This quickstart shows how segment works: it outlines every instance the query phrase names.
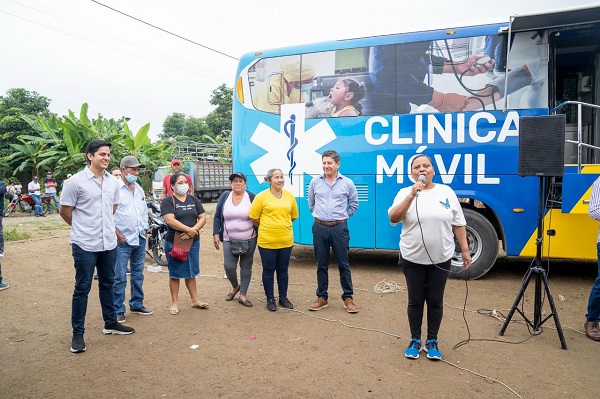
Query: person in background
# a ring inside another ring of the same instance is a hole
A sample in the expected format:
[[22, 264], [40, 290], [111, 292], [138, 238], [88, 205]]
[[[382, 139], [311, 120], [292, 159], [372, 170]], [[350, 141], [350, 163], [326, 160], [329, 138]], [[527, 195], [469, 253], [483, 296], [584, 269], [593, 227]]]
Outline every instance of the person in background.
[[48, 171], [46, 176], [43, 181], [45, 189], [45, 194], [50, 195], [52, 198], [56, 212], [59, 213], [59, 202], [57, 194], [57, 183], [53, 176], [53, 171]]
[[[6, 195], [6, 199], [10, 202], [15, 202], [18, 200], [18, 196], [16, 192], [16, 189], [14, 185], [14, 181], [12, 180], [8, 180], [8, 182], [6, 186], [7, 193]], [[14, 212], [18, 214], [17, 209], [15, 206]]]
[[94, 140], [89, 142], [86, 148], [86, 157], [90, 164], [72, 177], [61, 194], [60, 215], [71, 227], [70, 240], [75, 270], [75, 287], [73, 292], [71, 321], [73, 330], [70, 351], [78, 354], [86, 350], [84, 337], [88, 297], [91, 287], [94, 268], [98, 271], [98, 282], [100, 300], [104, 322], [103, 334], [125, 335], [134, 333], [134, 329], [118, 323], [114, 306], [114, 270], [117, 241], [115, 233], [114, 215], [119, 202], [119, 188], [117, 180], [106, 172], [110, 159], [110, 143], [102, 140]]
[[[0, 259], [4, 259], [4, 244], [5, 238], [3, 230], [3, 222], [4, 204], [5, 196], [7, 196], [8, 191], [6, 185], [2, 179], [0, 179]], [[2, 282], [1, 275], [0, 271], [0, 283]]]
[[[251, 279], [254, 254], [257, 243], [257, 234], [253, 223], [248, 216], [251, 204], [255, 197], [253, 193], [246, 191], [246, 176], [240, 172], [229, 175], [232, 190], [224, 192], [219, 199], [216, 208], [213, 221], [213, 241], [215, 247], [218, 251], [223, 243], [224, 265], [226, 275], [233, 287], [226, 297], [226, 301], [231, 301], [239, 291], [240, 294], [238, 302], [247, 307], [251, 307], [252, 303], [247, 298], [247, 292]], [[249, 248], [247, 253], [238, 255], [231, 252], [231, 239], [238, 240], [249, 240]], [[238, 261], [240, 266], [240, 274], [241, 286], [238, 282], [237, 273]]]
[[14, 181], [10, 179], [9, 179], [6, 184], [7, 194], [7, 199], [12, 200], [15, 195], [16, 195], [16, 190], [14, 186]]
[[117, 167], [113, 167], [111, 170], [111, 175], [115, 177], [119, 180], [121, 179], [122, 175], [121, 168]]
[[3, 283], [2, 269], [1, 260], [0, 262], [0, 291], [4, 290], [8, 288], [9, 288], [9, 284], [4, 282]]
[[194, 195], [193, 186], [192, 180], [190, 175], [182, 172], [182, 162], [178, 159], [173, 159], [171, 162], [171, 167], [172, 173], [168, 175], [163, 178], [163, 185], [161, 194], [159, 198], [159, 202], [167, 196], [171, 196], [173, 192], [170, 180], [172, 175], [178, 173], [182, 173], [186, 176], [188, 187], [189, 185], [188, 193], [193, 196]]
[[443, 315], [443, 296], [455, 249], [454, 235], [460, 246], [463, 263], [466, 268], [470, 267], [471, 261], [466, 234], [466, 223], [462, 210], [455, 193], [449, 186], [432, 182], [435, 172], [430, 158], [426, 154], [415, 155], [411, 163], [411, 175], [416, 184], [400, 189], [387, 213], [393, 226], [402, 221], [402, 229], [400, 237], [400, 257], [399, 264], [403, 269], [406, 280], [408, 295], [408, 317], [411, 335], [411, 340], [405, 352], [406, 358], [417, 359], [422, 348], [421, 333], [424, 304], [427, 303], [427, 338], [424, 349], [429, 359], [441, 361], [442, 355], [438, 348], [437, 338]]
[[135, 156], [125, 156], [120, 163], [122, 174], [119, 184], [120, 199], [114, 216], [117, 241], [117, 253], [115, 265], [114, 300], [117, 319], [119, 323], [125, 323], [125, 294], [127, 283], [127, 266], [130, 262], [130, 287], [131, 293], [129, 303], [130, 313], [142, 315], [152, 315], [153, 312], [144, 306], [144, 294], [143, 290], [146, 238], [146, 232], [149, 228], [148, 219], [148, 209], [146, 204], [144, 191], [137, 181], [141, 168], [145, 168], [145, 165], [141, 164]]
[[68, 173], [65, 180], [63, 180], [62, 185], [63, 190], [65, 186], [69, 181], [72, 176], [73, 175], [69, 173], [69, 175]]
[[[202, 302], [198, 299], [196, 287], [196, 277], [200, 272], [199, 260], [200, 238], [200, 229], [206, 224], [206, 215], [202, 204], [199, 199], [189, 194], [189, 187], [187, 177], [182, 173], [173, 173], [170, 178], [170, 184], [172, 195], [165, 197], [161, 204], [161, 214], [169, 227], [165, 239], [165, 250], [169, 272], [169, 285], [172, 302], [169, 313], [176, 316], [179, 312], [178, 297], [180, 279], [183, 278], [191, 299], [191, 308], [207, 309], [210, 304]], [[176, 231], [180, 232], [182, 240], [193, 240], [187, 259], [182, 261], [174, 258], [169, 254], [173, 247]]]
[[18, 196], [20, 196], [22, 192], [22, 187], [21, 183], [17, 180], [15, 180], [14, 185], [15, 190], [15, 194]]
[[336, 151], [326, 150], [322, 155], [322, 168], [324, 173], [312, 179], [309, 186], [308, 198], [309, 208], [315, 220], [312, 228], [313, 236], [313, 245], [317, 262], [317, 280], [318, 284], [316, 292], [317, 298], [315, 302], [309, 306], [309, 310], [317, 311], [328, 306], [328, 271], [331, 248], [332, 249], [338, 264], [341, 285], [343, 290], [342, 299], [347, 312], [352, 313], [358, 312], [358, 308], [353, 301], [353, 287], [348, 253], [350, 236], [346, 219], [354, 215], [358, 207], [358, 197], [356, 188], [352, 180], [339, 173], [340, 157]]
[[[585, 333], [588, 338], [595, 341], [600, 341], [600, 330], [599, 326], [600, 318], [600, 229], [599, 231], [597, 241], [598, 267], [598, 275], [590, 292], [585, 324], [584, 322]], [[593, 185], [589, 206], [588, 214], [593, 219], [600, 221], [600, 178], [597, 178]]]
[[35, 203], [34, 208], [34, 215], [37, 217], [45, 217], [42, 206], [40, 185], [37, 176], [33, 176], [33, 180], [28, 184], [28, 193]]
[[288, 269], [294, 241], [292, 223], [299, 215], [296, 200], [291, 192], [284, 190], [284, 179], [282, 169], [270, 169], [264, 179], [269, 183], [269, 188], [257, 194], [250, 208], [249, 217], [258, 228], [258, 246], [263, 268], [262, 277], [263, 286], [267, 300], [267, 310], [276, 311], [277, 307], [274, 296], [274, 276], [276, 271], [279, 296], [279, 305], [289, 309], [293, 309], [293, 305], [287, 297], [288, 285]]

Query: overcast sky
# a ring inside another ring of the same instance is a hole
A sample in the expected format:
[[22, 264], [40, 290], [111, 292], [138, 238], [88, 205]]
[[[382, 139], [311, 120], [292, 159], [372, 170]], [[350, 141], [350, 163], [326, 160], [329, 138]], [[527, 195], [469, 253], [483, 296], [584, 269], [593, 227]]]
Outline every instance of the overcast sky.
[[[593, 6], [593, 1], [534, 0], [472, 1], [425, 0], [420, 2], [371, 0], [335, 2], [308, 0], [297, 2], [286, 0], [220, 0], [214, 1], [192, 0], [97, 0], [101, 3], [195, 42], [195, 44], [160, 31], [89, 0], [0, 0], [0, 95], [4, 95], [8, 89], [21, 87], [52, 99], [50, 110], [62, 116], [72, 109], [78, 115], [82, 103], [87, 102], [90, 108], [87, 116], [94, 117], [99, 113], [108, 118], [130, 117], [129, 125], [135, 132], [146, 123], [151, 122], [150, 136], [155, 139], [161, 131], [164, 119], [175, 111], [202, 118], [214, 108], [209, 102], [212, 91], [223, 83], [233, 88], [238, 57], [247, 52], [304, 43], [496, 22], [508, 21], [510, 15], [519, 15], [571, 7]], [[226, 55], [219, 54], [204, 47], [208, 47]]]

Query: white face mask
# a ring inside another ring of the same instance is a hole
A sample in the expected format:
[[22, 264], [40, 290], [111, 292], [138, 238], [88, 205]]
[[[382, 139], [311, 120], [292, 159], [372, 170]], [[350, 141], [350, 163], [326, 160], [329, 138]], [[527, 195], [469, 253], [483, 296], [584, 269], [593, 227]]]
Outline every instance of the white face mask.
[[176, 193], [182, 195], [188, 192], [189, 188], [189, 185], [187, 184], [183, 184], [179, 185], [176, 185]]

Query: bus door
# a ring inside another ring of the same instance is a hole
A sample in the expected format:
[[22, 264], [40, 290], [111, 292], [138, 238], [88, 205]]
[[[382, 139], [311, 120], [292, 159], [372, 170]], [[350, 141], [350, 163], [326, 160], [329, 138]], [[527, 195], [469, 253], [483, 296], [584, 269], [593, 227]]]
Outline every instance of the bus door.
[[[566, 123], [565, 127], [564, 176], [551, 178], [544, 194], [548, 211], [544, 216], [544, 238], [543, 255], [558, 258], [593, 259], [596, 251], [597, 225], [589, 222], [588, 210], [592, 184], [600, 173], [600, 152], [590, 147], [582, 147], [579, 143], [598, 147], [600, 143], [598, 128], [600, 124], [600, 109], [595, 109], [600, 99], [600, 85], [594, 84], [600, 77], [600, 7], [589, 9], [578, 9], [545, 14], [518, 16], [513, 19], [510, 28], [514, 44], [520, 42], [516, 39], [536, 41], [539, 62], [527, 63], [523, 67], [529, 74], [532, 88], [539, 92], [538, 99], [547, 94], [547, 106], [549, 114], [556, 113], [565, 114]], [[547, 84], [536, 88], [536, 82], [542, 74], [547, 74]], [[515, 86], [518, 82], [508, 82], [508, 87]], [[583, 107], [569, 102], [586, 103]], [[513, 56], [514, 45], [508, 59]]]
[[587, 217], [591, 186], [600, 173], [600, 151], [589, 147], [580, 147], [578, 143], [598, 147], [600, 143], [598, 128], [600, 124], [600, 109], [595, 108], [600, 104], [600, 85], [593, 82], [599, 82], [600, 76], [600, 7], [587, 11], [589, 15], [565, 14], [556, 21], [563, 25], [552, 27], [549, 38], [550, 68], [551, 84], [549, 90], [550, 109], [557, 108], [555, 112], [564, 114], [566, 119], [564, 156], [565, 172], [562, 181], [560, 206], [562, 214], [574, 214], [573, 218]]

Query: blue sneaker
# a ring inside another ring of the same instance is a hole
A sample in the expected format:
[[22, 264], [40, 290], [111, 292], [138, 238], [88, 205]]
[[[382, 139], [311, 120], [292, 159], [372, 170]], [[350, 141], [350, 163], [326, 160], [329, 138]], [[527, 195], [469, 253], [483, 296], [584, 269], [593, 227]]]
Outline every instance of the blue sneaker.
[[416, 359], [419, 357], [419, 351], [420, 353], [422, 347], [421, 340], [415, 339], [413, 338], [410, 342], [406, 350], [405, 351], [405, 357], [409, 358]]
[[440, 360], [442, 359], [442, 355], [440, 351], [438, 349], [438, 344], [436, 339], [431, 339], [433, 340], [427, 340], [424, 349], [426, 353], [427, 351], [427, 358], [434, 360]]

